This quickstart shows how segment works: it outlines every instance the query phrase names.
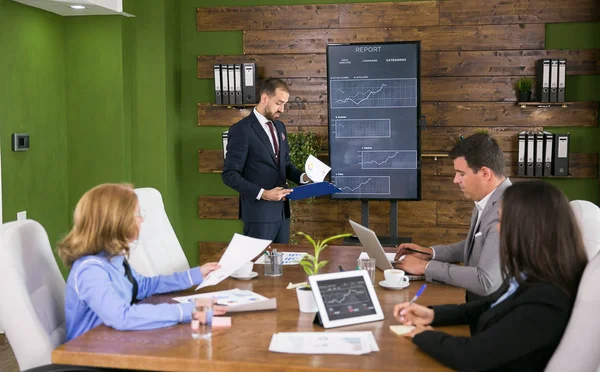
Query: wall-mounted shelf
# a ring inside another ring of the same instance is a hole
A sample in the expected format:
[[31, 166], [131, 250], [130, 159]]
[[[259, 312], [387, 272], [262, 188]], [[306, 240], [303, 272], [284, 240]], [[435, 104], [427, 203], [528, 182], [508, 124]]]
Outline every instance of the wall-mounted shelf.
[[434, 161], [437, 161], [438, 156], [439, 157], [441, 158], [448, 157], [448, 153], [421, 153], [421, 157], [430, 157], [434, 158]]
[[546, 108], [556, 106], [564, 108], [568, 107], [568, 105], [574, 103], [572, 102], [517, 102], [517, 106], [518, 104], [522, 109], [525, 108], [531, 107], [542, 108]]
[[254, 107], [258, 104], [256, 103], [254, 104], [213, 104], [211, 105], [215, 107], [232, 108], [243, 108]]

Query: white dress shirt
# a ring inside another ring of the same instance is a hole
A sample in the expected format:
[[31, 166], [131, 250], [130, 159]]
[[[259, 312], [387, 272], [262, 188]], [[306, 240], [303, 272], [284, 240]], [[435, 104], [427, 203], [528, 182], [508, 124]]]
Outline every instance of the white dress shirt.
[[[275, 148], [273, 140], [277, 141], [278, 146], [279, 148], [279, 138], [277, 130], [273, 122], [272, 124], [274, 133], [276, 138], [274, 140], [269, 127], [266, 123], [271, 121], [269, 120], [257, 111], [256, 106], [253, 110], [254, 114], [265, 131], [270, 142], [274, 153], [275, 153]], [[256, 198], [257, 200], [261, 200], [262, 195], [265, 190], [261, 188]], [[303, 184], [309, 183], [304, 181], [304, 177], [305, 173], [303, 173], [300, 178], [300, 183]]]

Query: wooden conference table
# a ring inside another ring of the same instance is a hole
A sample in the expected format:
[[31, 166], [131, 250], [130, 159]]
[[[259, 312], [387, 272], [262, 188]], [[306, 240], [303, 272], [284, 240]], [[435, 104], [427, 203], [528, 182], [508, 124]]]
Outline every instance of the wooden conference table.
[[[145, 370], [202, 371], [312, 371], [316, 369], [327, 371], [354, 371], [363, 370], [386, 371], [442, 371], [448, 369], [420, 351], [409, 339], [395, 335], [389, 330], [389, 326], [397, 323], [392, 314], [394, 304], [408, 301], [424, 282], [412, 282], [408, 288], [396, 291], [386, 289], [375, 284], [376, 292], [385, 315], [384, 321], [331, 329], [329, 331], [372, 331], [381, 351], [360, 356], [284, 354], [268, 352], [271, 336], [277, 332], [315, 331], [320, 333], [324, 328], [311, 324], [315, 315], [299, 312], [295, 290], [286, 290], [287, 283], [305, 281], [306, 277], [300, 266], [284, 266], [284, 276], [274, 278], [263, 276], [263, 265], [255, 265], [253, 270], [260, 274], [257, 278], [247, 281], [242, 281], [229, 278], [216, 286], [205, 288], [199, 292], [209, 292], [237, 288], [251, 290], [270, 298], [277, 297], [278, 310], [238, 313], [232, 314], [232, 327], [225, 329], [213, 329], [212, 341], [192, 340], [190, 333], [190, 324], [185, 324], [154, 330], [128, 332], [118, 331], [102, 325], [57, 348], [52, 355], [52, 363]], [[464, 302], [464, 289], [429, 283], [418, 303], [425, 305]], [[321, 258], [330, 261], [323, 272], [337, 271], [340, 264], [347, 269], [354, 268], [361, 247], [331, 246], [321, 253]], [[280, 251], [291, 251], [310, 252], [312, 247], [297, 245], [272, 245]], [[469, 335], [468, 328], [464, 326], [438, 328], [454, 335]], [[174, 294], [154, 296], [146, 301], [152, 303], [169, 302]], [[383, 272], [376, 270], [376, 283], [383, 279]], [[192, 294], [192, 290], [177, 294]]]

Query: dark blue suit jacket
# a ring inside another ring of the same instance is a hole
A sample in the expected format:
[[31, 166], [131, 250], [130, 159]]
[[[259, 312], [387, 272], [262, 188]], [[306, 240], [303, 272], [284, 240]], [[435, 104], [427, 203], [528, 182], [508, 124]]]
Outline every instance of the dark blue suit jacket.
[[279, 165], [276, 160], [272, 145], [265, 131], [252, 111], [252, 113], [229, 128], [227, 152], [222, 175], [223, 182], [227, 185], [240, 193], [241, 209], [241, 219], [245, 222], [280, 222], [283, 216], [289, 218], [289, 204], [288, 200], [279, 202], [260, 200], [255, 199], [262, 188], [268, 190], [276, 187], [284, 187], [287, 178], [299, 184], [303, 172], [299, 170], [291, 163], [285, 125], [280, 121], [275, 121], [274, 125], [277, 131], [279, 146]]

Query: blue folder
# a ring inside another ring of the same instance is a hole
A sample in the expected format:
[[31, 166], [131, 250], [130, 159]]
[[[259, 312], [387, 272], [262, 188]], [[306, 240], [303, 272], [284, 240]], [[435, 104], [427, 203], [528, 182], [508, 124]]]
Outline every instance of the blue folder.
[[318, 182], [299, 186], [295, 187], [291, 193], [286, 196], [290, 200], [299, 200], [307, 198], [331, 194], [341, 192], [341, 190], [332, 184], [328, 182]]

